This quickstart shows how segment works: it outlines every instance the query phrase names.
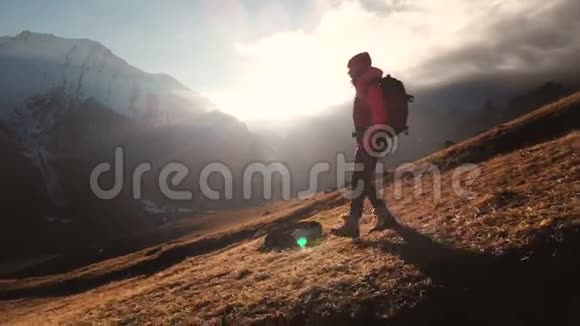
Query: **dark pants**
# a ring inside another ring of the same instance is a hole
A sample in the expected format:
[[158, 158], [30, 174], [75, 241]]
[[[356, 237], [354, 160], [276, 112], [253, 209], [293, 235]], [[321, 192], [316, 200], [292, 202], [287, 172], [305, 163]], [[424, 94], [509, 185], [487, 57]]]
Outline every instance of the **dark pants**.
[[[352, 175], [351, 184], [354, 196], [351, 201], [351, 216], [358, 218], [362, 215], [365, 198], [368, 198], [374, 208], [385, 207], [385, 202], [376, 195], [378, 195], [375, 186], [376, 177], [375, 170], [377, 163], [377, 158], [367, 154], [359, 145], [355, 152], [355, 162], [363, 165], [365, 169], [358, 171], [354, 171]], [[356, 189], [362, 189], [362, 191], [358, 190]]]

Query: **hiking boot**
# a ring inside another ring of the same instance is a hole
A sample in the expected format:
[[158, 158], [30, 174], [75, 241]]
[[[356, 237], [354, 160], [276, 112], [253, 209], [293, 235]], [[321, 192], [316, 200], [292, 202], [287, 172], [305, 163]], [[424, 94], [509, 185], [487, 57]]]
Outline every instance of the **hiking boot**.
[[358, 222], [358, 218], [352, 215], [345, 218], [345, 221], [343, 225], [337, 228], [331, 229], [330, 232], [332, 234], [339, 237], [358, 238], [360, 234], [359, 229]]
[[370, 233], [382, 231], [387, 229], [391, 229], [397, 226], [398, 224], [396, 220], [389, 210], [385, 207], [374, 208], [374, 213], [377, 218], [377, 224], [368, 232]]

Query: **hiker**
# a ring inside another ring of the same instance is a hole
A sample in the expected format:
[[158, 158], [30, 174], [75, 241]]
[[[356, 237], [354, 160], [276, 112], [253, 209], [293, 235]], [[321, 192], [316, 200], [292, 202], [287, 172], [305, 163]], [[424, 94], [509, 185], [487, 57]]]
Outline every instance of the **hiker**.
[[[340, 227], [330, 230], [335, 236], [359, 238], [359, 220], [362, 215], [365, 197], [369, 199], [374, 208], [374, 213], [377, 218], [377, 224], [370, 232], [380, 231], [395, 226], [396, 222], [393, 216], [386, 206], [384, 200], [379, 197], [375, 188], [375, 170], [378, 158], [366, 152], [369, 147], [362, 142], [371, 141], [362, 136], [369, 127], [388, 124], [388, 118], [383, 91], [378, 84], [382, 77], [383, 72], [372, 65], [371, 56], [366, 52], [355, 55], [348, 62], [348, 72], [356, 91], [353, 110], [353, 116], [355, 131], [352, 136], [356, 138], [357, 144], [355, 152], [355, 163], [363, 166], [362, 170], [357, 169], [353, 172], [351, 182], [354, 196], [351, 200], [350, 212], [345, 217], [344, 224]], [[358, 188], [363, 189], [356, 195], [354, 190]]]

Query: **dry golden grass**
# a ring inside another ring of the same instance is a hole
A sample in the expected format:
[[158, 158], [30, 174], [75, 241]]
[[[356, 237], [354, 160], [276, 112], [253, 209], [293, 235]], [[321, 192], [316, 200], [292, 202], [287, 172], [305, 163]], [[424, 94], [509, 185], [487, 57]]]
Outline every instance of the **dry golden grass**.
[[[50, 322], [120, 320], [137, 323], [150, 321], [165, 322], [195, 318], [208, 319], [229, 315], [239, 318], [256, 318], [276, 312], [282, 314], [301, 304], [339, 309], [355, 308], [357, 303], [377, 297], [391, 297], [394, 302], [398, 295], [418, 294], [431, 284], [429, 278], [414, 266], [406, 264], [394, 254], [386, 254], [378, 248], [355, 246], [350, 240], [330, 238], [318, 246], [301, 251], [257, 253], [261, 239], [244, 241], [232, 247], [189, 259], [149, 277], [140, 277], [114, 283], [79, 294], [61, 298], [16, 300], [3, 303], [2, 322], [31, 324]], [[580, 216], [578, 198], [579, 188], [577, 146], [580, 139], [580, 134], [575, 132], [559, 140], [539, 145], [496, 158], [482, 164], [483, 173], [470, 189], [479, 194], [474, 199], [460, 199], [448, 192], [443, 193], [441, 200], [434, 200], [427, 194], [411, 205], [405, 201], [391, 201], [393, 209], [404, 223], [442, 241], [450, 242], [459, 247], [500, 251], [512, 246], [523, 246], [532, 238], [533, 231], [552, 226], [555, 219], [572, 222]], [[320, 222], [327, 229], [337, 222], [337, 216], [347, 208], [340, 206], [320, 213], [309, 218]], [[388, 230], [382, 234], [365, 237], [369, 239], [388, 238], [400, 241], [394, 232]], [[387, 305], [384, 310], [386, 315], [398, 309], [398, 305]], [[509, 193], [512, 199], [503, 204], [501, 197]], [[442, 180], [449, 181], [449, 175], [444, 175]]]
[[[282, 203], [275, 203], [262, 207], [246, 209], [229, 213], [223, 212], [202, 217], [194, 222], [198, 226], [209, 223], [213, 220], [214, 226], [207, 225], [199, 228], [206, 231], [205, 235], [194, 234], [176, 239], [155, 247], [149, 248], [127, 255], [114, 258], [101, 262], [89, 265], [67, 273], [22, 279], [16, 279], [0, 280], [0, 293], [6, 293], [14, 290], [47, 288], [50, 293], [60, 290], [67, 292], [69, 287], [82, 286], [87, 282], [89, 287], [136, 274], [149, 273], [151, 269], [158, 269], [165, 265], [177, 263], [189, 256], [195, 255], [225, 247], [237, 242], [241, 239], [263, 235], [268, 229], [297, 220], [307, 213], [313, 213], [346, 200], [337, 193], [333, 194], [318, 194], [307, 200], [293, 200]], [[266, 210], [273, 212], [268, 214], [262, 214]], [[233, 223], [237, 219], [239, 223]]]
[[[376, 318], [390, 317], [421, 302], [424, 294], [432, 289], [435, 276], [420, 265], [438, 264], [444, 257], [434, 255], [421, 264], [407, 263], [396, 245], [408, 241], [392, 230], [367, 236], [370, 218], [366, 217], [362, 226], [362, 240], [356, 241], [328, 236], [319, 245], [303, 250], [261, 253], [257, 251], [264, 238], [245, 234], [229, 243], [156, 270], [151, 273], [114, 281], [76, 294], [0, 301], [0, 323], [13, 325], [26, 324], [60, 324], [69, 322], [155, 324], [187, 323], [254, 322], [262, 320], [284, 320], [303, 311], [318, 313], [307, 322], [317, 324], [317, 318], [338, 313], [348, 316], [366, 314], [370, 302]], [[442, 190], [440, 198], [435, 197], [431, 187], [433, 176], [422, 178], [423, 193], [416, 196], [413, 180], [404, 183], [401, 199], [394, 199], [394, 184], [388, 184], [385, 193], [391, 208], [401, 223], [431, 238], [440, 245], [476, 255], [482, 252], [498, 256], [509, 250], [528, 246], [538, 232], [547, 232], [580, 222], [579, 132], [573, 131], [561, 137], [493, 156], [479, 163], [481, 174], [466, 187], [473, 193], [470, 197], [459, 196], [453, 192], [451, 168], [441, 174]], [[257, 223], [240, 228], [259, 231], [274, 223], [280, 225], [300, 219], [319, 221], [326, 231], [340, 221], [339, 215], [348, 209], [346, 203], [338, 194], [328, 194], [294, 211], [285, 211], [273, 217], [260, 217]], [[33, 288], [44, 282], [62, 281], [62, 277], [79, 278], [104, 273], [106, 269], [122, 269], [140, 259], [154, 259], [173, 247], [194, 246], [200, 238], [172, 244], [153, 255], [137, 254], [94, 265], [64, 276], [0, 283], [0, 291], [24, 286]], [[471, 141], [425, 159], [420, 162], [441, 162], [475, 144]], [[482, 135], [480, 143], [488, 136]]]

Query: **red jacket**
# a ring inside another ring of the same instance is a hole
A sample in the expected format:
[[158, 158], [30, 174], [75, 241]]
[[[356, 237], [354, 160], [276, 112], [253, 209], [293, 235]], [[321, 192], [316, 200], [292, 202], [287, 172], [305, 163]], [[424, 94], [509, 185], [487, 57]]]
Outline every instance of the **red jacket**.
[[356, 94], [353, 111], [353, 117], [355, 129], [357, 131], [361, 131], [373, 125], [387, 123], [387, 118], [382, 90], [377, 84], [377, 81], [381, 79], [383, 72], [379, 68], [372, 67], [357, 79], [355, 84]]

